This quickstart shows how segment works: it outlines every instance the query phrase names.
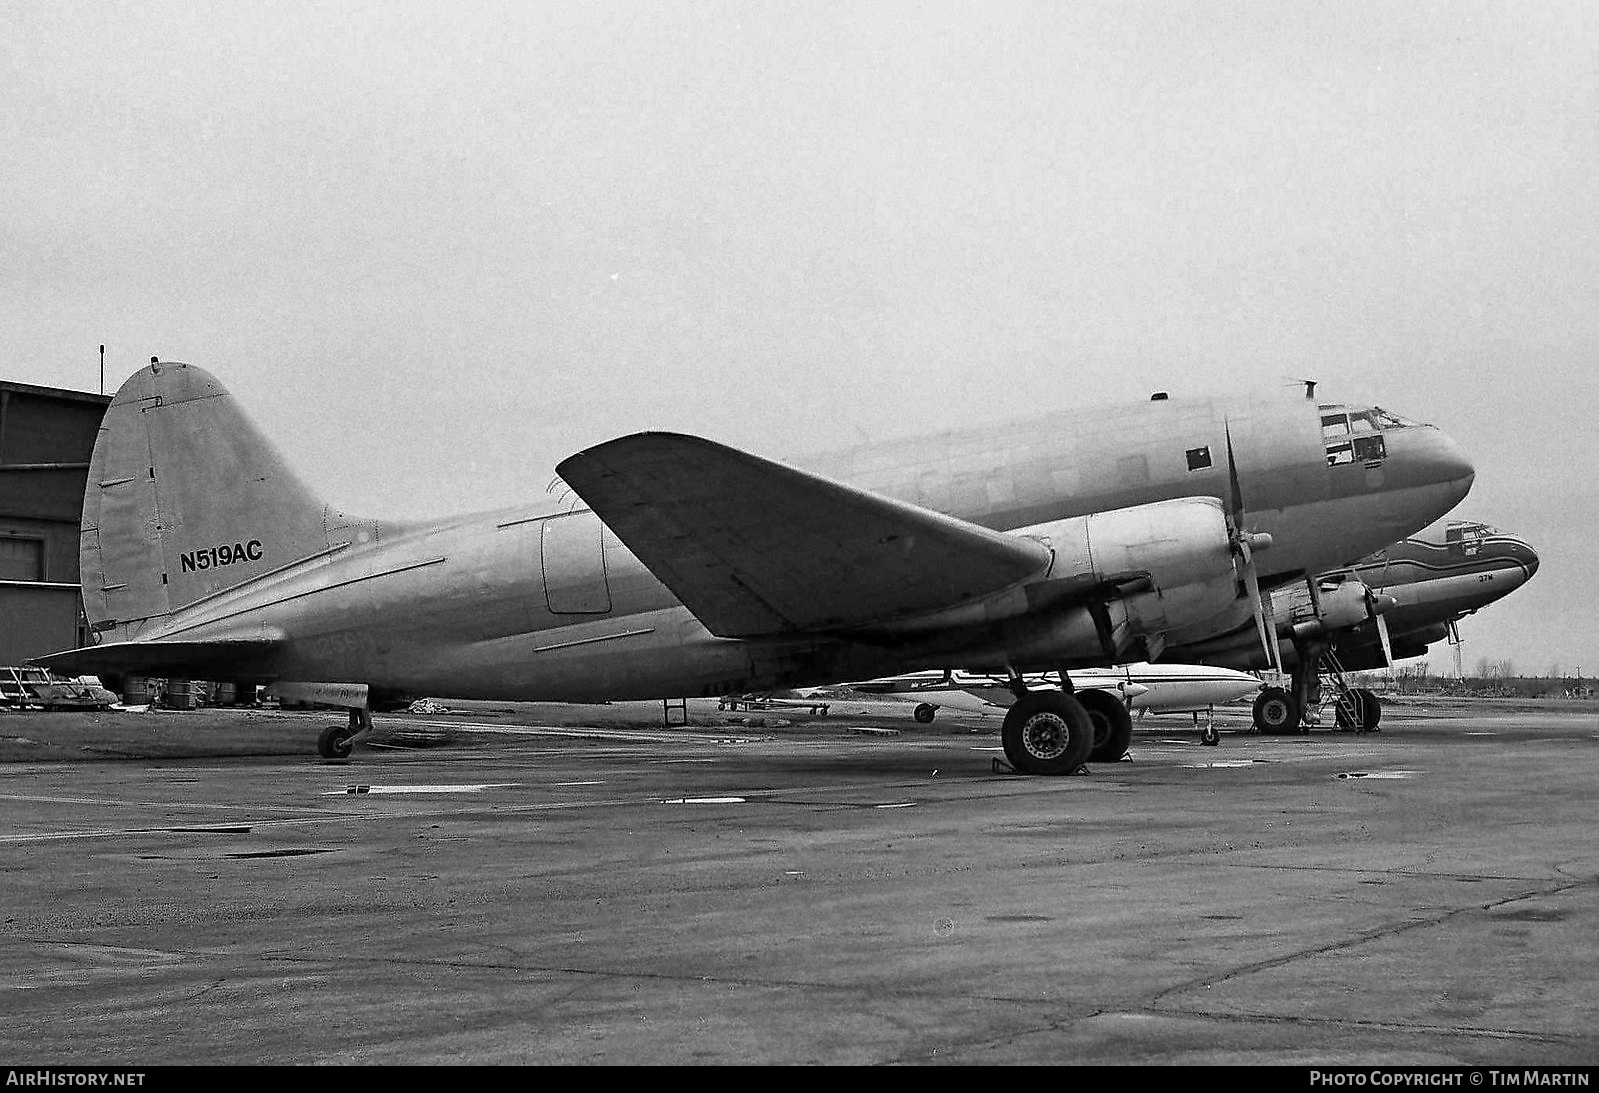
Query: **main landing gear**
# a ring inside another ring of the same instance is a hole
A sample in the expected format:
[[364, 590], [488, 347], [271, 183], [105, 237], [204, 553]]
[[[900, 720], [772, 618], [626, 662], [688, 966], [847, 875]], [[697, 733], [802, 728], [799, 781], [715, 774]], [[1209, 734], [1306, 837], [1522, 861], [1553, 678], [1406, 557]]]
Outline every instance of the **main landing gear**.
[[1062, 690], [1028, 691], [1019, 674], [1012, 675], [1011, 686], [1018, 698], [1006, 714], [1002, 730], [1002, 742], [1008, 762], [1020, 773], [1038, 775], [1062, 775], [1079, 772], [1086, 762], [1117, 762], [1131, 745], [1132, 719], [1119, 697], [1100, 690], [1075, 691], [1066, 672], [1062, 672]]
[[371, 732], [372, 722], [370, 710], [351, 708], [348, 712], [348, 724], [327, 726], [319, 736], [318, 751], [326, 759], [346, 759], [351, 755], [356, 738]]
[[1369, 689], [1350, 686], [1340, 664], [1326, 642], [1302, 643], [1295, 641], [1296, 662], [1290, 674], [1290, 687], [1268, 686], [1256, 697], [1253, 710], [1255, 727], [1263, 734], [1308, 732], [1311, 723], [1318, 723], [1329, 694], [1334, 710], [1335, 725], [1339, 730], [1362, 733], [1379, 731], [1382, 710], [1380, 698]]
[[1090, 762], [1103, 763], [1119, 762], [1127, 752], [1132, 738], [1132, 719], [1126, 705], [1118, 695], [1103, 690], [1091, 689], [1076, 692], [1075, 696], [1087, 713], [1093, 728], [1093, 742], [1088, 758]]

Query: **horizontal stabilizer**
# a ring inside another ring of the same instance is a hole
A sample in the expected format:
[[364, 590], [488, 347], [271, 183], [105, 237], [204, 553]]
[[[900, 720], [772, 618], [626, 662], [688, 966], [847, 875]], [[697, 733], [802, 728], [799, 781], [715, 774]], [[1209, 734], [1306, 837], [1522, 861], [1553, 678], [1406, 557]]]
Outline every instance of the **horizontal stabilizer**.
[[1043, 572], [1051, 560], [1050, 550], [1038, 542], [1001, 533], [687, 435], [650, 432], [620, 438], [573, 455], [557, 466], [558, 473], [637, 557], [716, 635], [735, 637], [852, 629], [964, 605]]
[[160, 677], [167, 676], [208, 679], [231, 678], [233, 673], [251, 674], [260, 672], [259, 660], [278, 645], [274, 638], [196, 641], [117, 642], [76, 649], [34, 658], [29, 662], [65, 675], [96, 674], [130, 674]]

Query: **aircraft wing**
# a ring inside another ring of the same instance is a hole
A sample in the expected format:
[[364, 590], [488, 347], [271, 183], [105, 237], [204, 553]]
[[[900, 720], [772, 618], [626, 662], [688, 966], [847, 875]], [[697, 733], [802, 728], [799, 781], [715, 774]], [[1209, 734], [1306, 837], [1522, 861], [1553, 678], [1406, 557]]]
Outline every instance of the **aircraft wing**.
[[161, 676], [171, 672], [184, 672], [194, 678], [213, 678], [212, 672], [224, 675], [230, 667], [241, 666], [275, 648], [279, 642], [271, 638], [229, 639], [230, 640], [118, 642], [80, 648], [33, 658], [29, 662], [66, 675], [128, 673]]
[[1039, 542], [1001, 533], [688, 435], [648, 432], [618, 438], [567, 458], [556, 470], [628, 548], [716, 635], [738, 637], [849, 629], [911, 617], [977, 600], [1045, 570], [1052, 553]]

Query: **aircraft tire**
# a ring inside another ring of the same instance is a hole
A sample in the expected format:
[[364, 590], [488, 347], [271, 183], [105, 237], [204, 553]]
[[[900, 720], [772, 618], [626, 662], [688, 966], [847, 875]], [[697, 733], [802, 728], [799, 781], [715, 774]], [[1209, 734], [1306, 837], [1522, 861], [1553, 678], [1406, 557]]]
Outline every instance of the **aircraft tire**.
[[1382, 702], [1375, 692], [1363, 688], [1358, 691], [1362, 698], [1364, 719], [1364, 728], [1366, 732], [1375, 732], [1380, 731], [1380, 723], [1382, 715]]
[[1253, 719], [1257, 730], [1263, 734], [1285, 734], [1295, 732], [1299, 725], [1300, 711], [1293, 697], [1288, 691], [1278, 687], [1266, 687], [1256, 698], [1253, 709]]
[[1031, 775], [1064, 775], [1074, 772], [1086, 762], [1093, 745], [1093, 724], [1081, 703], [1075, 697], [1054, 691], [1039, 691], [1025, 694], [1007, 711], [1002, 730], [1002, 742], [1007, 759], [1018, 772]]
[[1201, 732], [1200, 744], [1204, 746], [1215, 746], [1219, 745], [1219, 732], [1213, 724], [1207, 724]]
[[913, 717], [919, 723], [931, 723], [935, 718], [938, 707], [930, 703], [920, 703], [914, 708]]
[[1090, 762], [1118, 762], [1127, 753], [1132, 737], [1132, 723], [1130, 715], [1120, 698], [1104, 690], [1089, 689], [1077, 692], [1074, 696], [1087, 714], [1093, 727], [1093, 742], [1088, 758]]
[[318, 745], [319, 754], [328, 759], [344, 759], [349, 757], [353, 750], [353, 733], [347, 725], [334, 725], [325, 728], [319, 736]]

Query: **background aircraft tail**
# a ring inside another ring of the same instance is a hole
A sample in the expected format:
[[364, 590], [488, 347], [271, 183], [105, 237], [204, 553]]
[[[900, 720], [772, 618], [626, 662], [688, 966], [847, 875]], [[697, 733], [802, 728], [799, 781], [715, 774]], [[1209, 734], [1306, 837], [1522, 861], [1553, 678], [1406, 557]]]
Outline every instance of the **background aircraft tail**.
[[132, 639], [191, 603], [363, 535], [374, 536], [377, 528], [354, 521], [324, 504], [290, 469], [276, 448], [251, 424], [222, 385], [202, 369], [179, 363], [152, 363], [125, 382], [107, 409], [94, 448], [84, 499], [80, 562], [86, 616], [97, 641]]

